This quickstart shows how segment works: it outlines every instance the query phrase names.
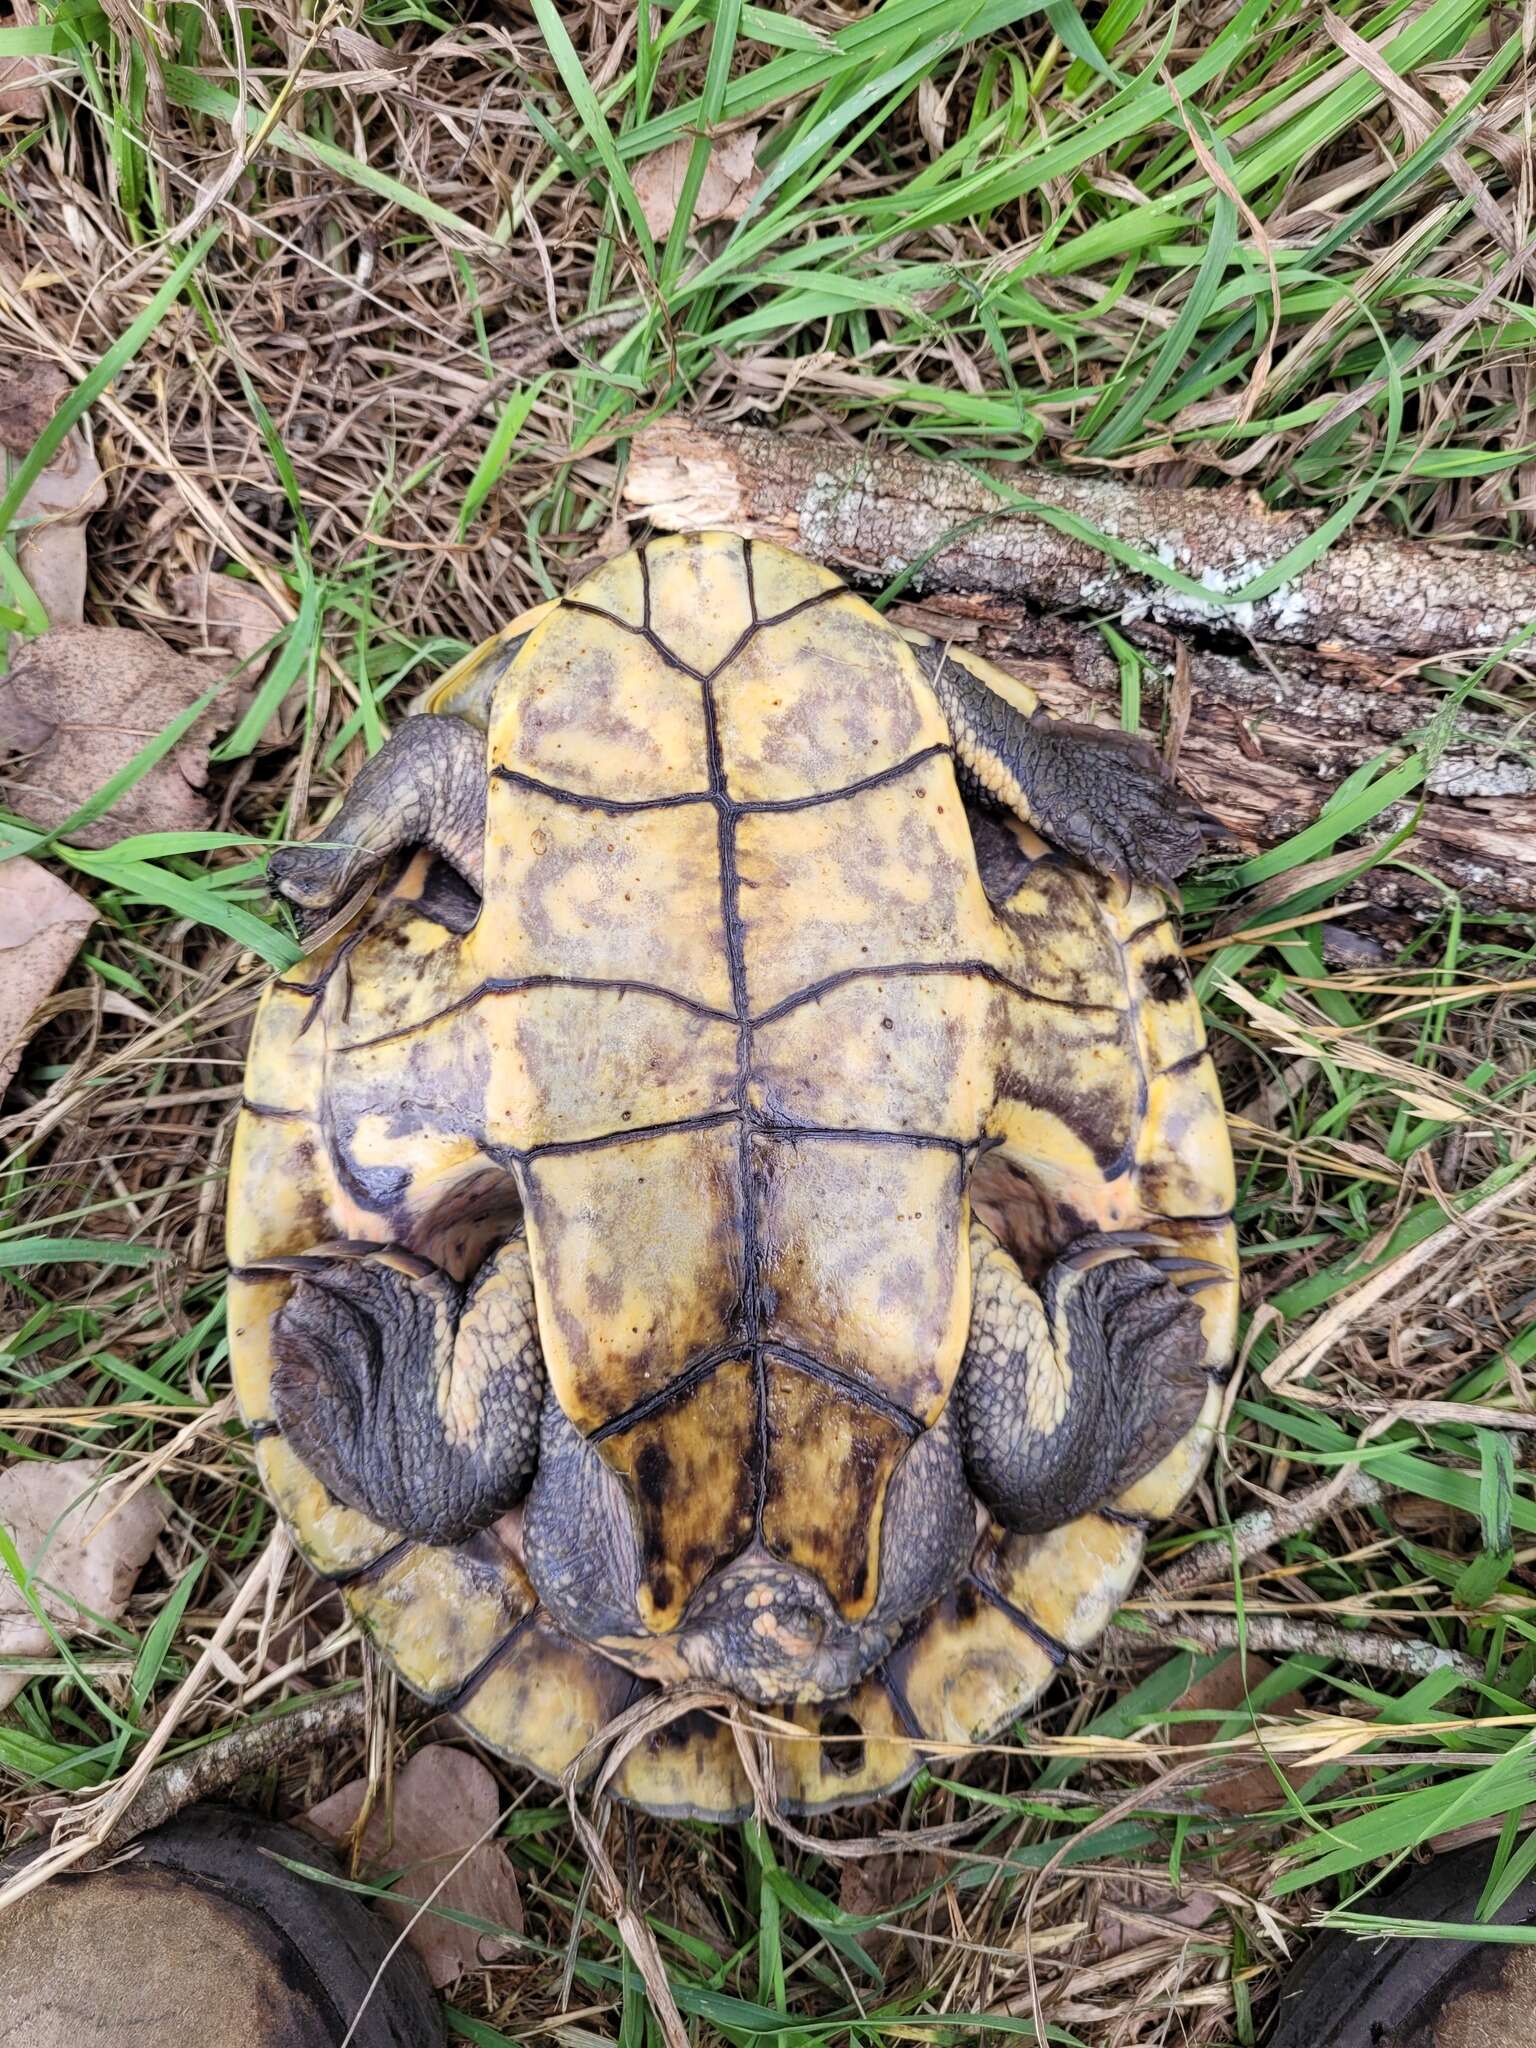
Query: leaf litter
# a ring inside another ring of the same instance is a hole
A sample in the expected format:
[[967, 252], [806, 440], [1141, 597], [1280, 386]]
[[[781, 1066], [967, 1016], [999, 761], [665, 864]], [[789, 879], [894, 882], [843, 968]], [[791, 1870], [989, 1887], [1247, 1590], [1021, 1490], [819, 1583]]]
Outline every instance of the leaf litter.
[[[24, 1587], [10, 1569], [0, 1576], [0, 1653], [16, 1659], [53, 1654], [53, 1637], [36, 1608], [66, 1637], [75, 1637], [120, 1619], [165, 1524], [166, 1512], [154, 1490], [110, 1474], [107, 1460], [84, 1457], [61, 1462], [21, 1461], [0, 1469], [0, 1521], [27, 1575]], [[27, 1673], [0, 1669], [0, 1706], [7, 1705], [28, 1682]]]
[[[308, 1811], [303, 1824], [351, 1854], [356, 1872], [371, 1880], [393, 1879], [380, 1903], [386, 1919], [405, 1933], [438, 1988], [454, 1986], [464, 1974], [511, 1954], [525, 1924], [517, 1875], [502, 1843], [492, 1838], [500, 1823], [500, 1794], [489, 1768], [466, 1750], [435, 1743], [416, 1752], [377, 1800], [367, 1779], [354, 1779]], [[507, 1940], [455, 1922], [447, 1914], [459, 1914], [506, 1930]], [[360, 1836], [355, 1831], [367, 1809]]]

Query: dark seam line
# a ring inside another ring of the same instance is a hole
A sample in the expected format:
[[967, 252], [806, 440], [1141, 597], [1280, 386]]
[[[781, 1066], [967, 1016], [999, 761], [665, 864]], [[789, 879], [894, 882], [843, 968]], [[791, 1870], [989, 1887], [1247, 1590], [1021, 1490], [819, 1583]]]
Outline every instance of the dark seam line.
[[738, 1338], [716, 1346], [695, 1361], [666, 1385], [600, 1425], [587, 1436], [587, 1443], [596, 1445], [625, 1432], [685, 1398], [726, 1363], [742, 1361], [743, 1346]]
[[642, 1674], [628, 1669], [614, 1659], [594, 1650], [593, 1656], [624, 1674], [628, 1680], [624, 1696], [615, 1713], [615, 1718], [622, 1714], [648, 1691], [659, 1690], [656, 1681], [645, 1678]]
[[438, 1696], [423, 1692], [417, 1695], [438, 1712], [458, 1713], [511, 1653], [538, 1616], [541, 1607], [536, 1601], [528, 1612], [519, 1618], [503, 1638], [459, 1685], [446, 1694]]
[[1151, 932], [1163, 926], [1171, 926], [1171, 913], [1166, 912], [1136, 927], [1119, 943], [1123, 946], [1130, 946]]
[[1031, 1637], [1045, 1653], [1058, 1670], [1069, 1662], [1070, 1653], [1066, 1646], [1055, 1638], [1030, 1616], [975, 1573], [970, 1573], [967, 1580], [991, 1605], [1004, 1614]]
[[[666, 665], [703, 683], [707, 675], [675, 653], [654, 630], [651, 621], [651, 591], [646, 546], [636, 551], [640, 565], [644, 608], [643, 622], [639, 626], [587, 601], [569, 597], [559, 600], [563, 608], [600, 618], [620, 630], [644, 639]], [[753, 614], [736, 640], [709, 672], [706, 679], [712, 680], [738, 658], [758, 632], [771, 629], [822, 603], [848, 594], [848, 586], [841, 582], [799, 601], [765, 620], [755, 613], [755, 594], [748, 590]]]
[[852, 1402], [882, 1414], [897, 1424], [910, 1440], [923, 1434], [923, 1426], [906, 1408], [889, 1396], [792, 1345], [768, 1339], [761, 1347], [765, 1358], [772, 1358], [804, 1376], [834, 1388]]
[[443, 1019], [474, 1006], [487, 996], [565, 987], [650, 996], [676, 1004], [703, 1018], [735, 1023], [733, 1013], [714, 1008], [665, 987], [629, 979], [537, 974], [525, 977], [488, 978], [454, 1002], [418, 1020], [385, 1033], [335, 1048], [338, 1056], [372, 1048], [424, 1030]]
[[[416, 1538], [402, 1537], [377, 1558], [366, 1563], [332, 1572], [316, 1571], [319, 1575], [335, 1586], [344, 1587], [367, 1582], [381, 1575], [407, 1551], [415, 1546]], [[342, 1507], [347, 1506], [325, 1488], [328, 1497]]]
[[[676, 655], [659, 637], [648, 624], [637, 626], [599, 607], [578, 599], [563, 599], [562, 603], [567, 609], [603, 619], [619, 630], [640, 638], [648, 644], [664, 665], [687, 675], [694, 680], [701, 680], [700, 671]], [[649, 592], [647, 578], [646, 607], [649, 612]]]
[[807, 1125], [782, 1122], [766, 1123], [748, 1112], [753, 1135], [792, 1142], [804, 1139], [846, 1140], [909, 1146], [916, 1148], [942, 1148], [963, 1157], [976, 1141], [966, 1141], [943, 1134], [848, 1127]]
[[1109, 1506], [1102, 1506], [1093, 1511], [1100, 1520], [1115, 1526], [1131, 1528], [1145, 1535], [1155, 1526], [1151, 1519]]
[[491, 777], [576, 808], [621, 814], [684, 807], [713, 802], [735, 814], [794, 813], [845, 799], [901, 778], [922, 764], [939, 757], [952, 758], [953, 748], [946, 742], [938, 742], [887, 768], [831, 790], [783, 799], [733, 799], [714, 789], [687, 791], [671, 795], [625, 800], [601, 797], [547, 782], [501, 764], [492, 767]]
[[756, 1199], [752, 1176], [751, 1136], [747, 1120], [751, 1057], [751, 1028], [748, 1009], [743, 934], [740, 917], [735, 805], [728, 793], [713, 678], [737, 658], [757, 630], [755, 583], [748, 542], [742, 543], [741, 560], [750, 617], [729, 652], [701, 681], [701, 706], [705, 724], [709, 785], [716, 804], [722, 926], [737, 1037], [733, 1098], [738, 1131], [736, 1152], [737, 1200], [742, 1232], [741, 1295], [735, 1311], [742, 1325], [739, 1340], [749, 1356], [754, 1381], [756, 1470], [753, 1512], [754, 1533], [760, 1540], [766, 1495], [766, 1379], [761, 1350], [761, 1309], [758, 1258]]
[[1229, 1384], [1237, 1372], [1237, 1362], [1233, 1361], [1221, 1366], [1207, 1366], [1206, 1375], [1210, 1384], [1223, 1388]]
[[649, 1138], [716, 1128], [739, 1120], [746, 1140], [761, 1137], [792, 1142], [809, 1139], [873, 1142], [916, 1148], [941, 1148], [962, 1159], [971, 1148], [969, 1142], [939, 1134], [893, 1132], [852, 1128], [758, 1123], [749, 1107], [745, 1112], [733, 1106], [672, 1121], [600, 1133], [590, 1137], [548, 1141], [524, 1149], [481, 1138], [476, 1141], [480, 1149], [497, 1162], [529, 1163], [551, 1154], [560, 1155], [603, 1149]]
[[590, 1138], [550, 1141], [526, 1148], [494, 1146], [485, 1148], [496, 1154], [504, 1154], [523, 1162], [532, 1162], [544, 1157], [602, 1149], [652, 1137], [710, 1129], [736, 1120], [740, 1112], [731, 1108], [677, 1120], [601, 1134]]
[[1173, 1225], [1220, 1225], [1232, 1222], [1234, 1211], [1229, 1209], [1224, 1211], [1205, 1214], [1183, 1215], [1161, 1215], [1159, 1221]]
[[280, 1426], [274, 1419], [262, 1418], [247, 1424], [247, 1435], [254, 1445], [283, 1435]]
[[797, 812], [838, 801], [901, 778], [920, 765], [939, 757], [952, 757], [953, 749], [948, 742], [937, 742], [889, 767], [832, 790], [798, 797], [779, 799], [742, 799], [735, 806], [741, 812], [751, 814]]
[[882, 1659], [874, 1668], [873, 1675], [884, 1688], [905, 1734], [913, 1741], [922, 1741], [925, 1735], [912, 1709], [901, 1684], [889, 1667], [888, 1659]]
[[273, 984], [274, 990], [297, 995], [311, 999], [322, 991], [324, 983], [301, 983], [278, 979]]
[[843, 970], [784, 998], [752, 1019], [755, 1028], [774, 1021], [807, 1002], [816, 1000], [832, 990], [859, 979], [932, 975], [976, 975], [1023, 999], [1080, 1013], [1091, 1012], [1117, 1016], [1123, 1013], [1113, 1006], [1078, 1002], [1045, 994], [1018, 983], [988, 962], [972, 961], [905, 962]]
[[713, 802], [713, 793], [708, 790], [683, 792], [673, 795], [626, 800], [605, 798], [548, 783], [498, 763], [491, 771], [492, 777], [575, 808], [617, 813], [639, 812], [688, 806]]
[[757, 629], [763, 631], [770, 630], [817, 606], [850, 594], [850, 588], [848, 584], [840, 580], [831, 586], [798, 601], [781, 612], [762, 619], [755, 619]]
[[1161, 1078], [1193, 1070], [1208, 1057], [1208, 1047], [1202, 1046], [1199, 1050], [1184, 1056], [1159, 1071], [1153, 1078]]
[[238, 1106], [241, 1112], [259, 1118], [299, 1120], [308, 1120], [308, 1111], [290, 1109], [254, 1101], [248, 1098], [242, 1097]]
[[[768, 1378], [762, 1339], [762, 1306], [758, 1266], [757, 1197], [751, 1136], [747, 1122], [754, 1036], [745, 971], [744, 935], [741, 923], [736, 814], [721, 812], [721, 846], [729, 855], [729, 880], [721, 869], [734, 1008], [738, 1019], [736, 1099], [741, 1116], [737, 1156], [738, 1196], [743, 1228], [743, 1316], [751, 1344], [756, 1468], [752, 1521], [753, 1541], [763, 1545], [772, 1442], [768, 1413]], [[729, 804], [712, 677], [703, 690], [711, 749], [711, 780], [722, 801]], [[759, 626], [753, 542], [749, 536], [741, 542], [742, 572], [748, 601], [750, 639]]]

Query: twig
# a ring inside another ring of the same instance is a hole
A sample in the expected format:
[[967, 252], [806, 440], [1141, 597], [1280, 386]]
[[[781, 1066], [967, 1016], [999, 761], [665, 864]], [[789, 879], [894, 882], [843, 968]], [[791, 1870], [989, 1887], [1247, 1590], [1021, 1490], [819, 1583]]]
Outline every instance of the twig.
[[[279, 1527], [235, 1594], [231, 1604], [193, 1666], [168, 1703], [152, 1735], [125, 1777], [88, 1803], [67, 1812], [56, 1826], [54, 1842], [0, 1889], [0, 1912], [67, 1868], [75, 1867], [102, 1849], [139, 1796], [210, 1669], [218, 1666], [223, 1651], [247, 1612], [264, 1591], [270, 1576], [281, 1572], [288, 1554], [288, 1539]], [[72, 1820], [79, 1823], [79, 1833], [60, 1839]]]
[[1174, 1606], [1181, 1595], [1210, 1580], [1228, 1578], [1235, 1560], [1239, 1566], [1291, 1536], [1311, 1530], [1330, 1515], [1349, 1507], [1368, 1507], [1384, 1497], [1380, 1483], [1357, 1467], [1348, 1467], [1326, 1481], [1283, 1502], [1245, 1514], [1232, 1524], [1229, 1532], [1193, 1546], [1148, 1583], [1146, 1601], [1153, 1611]]
[[1429, 1644], [1311, 1621], [1303, 1617], [1253, 1616], [1243, 1618], [1200, 1615], [1160, 1616], [1141, 1629], [1115, 1628], [1109, 1633], [1121, 1644], [1144, 1642], [1149, 1636], [1158, 1642], [1177, 1641], [1212, 1651], [1244, 1647], [1264, 1654], [1317, 1656], [1348, 1661], [1418, 1678], [1449, 1668], [1471, 1682], [1485, 1676], [1483, 1664], [1460, 1653]]
[[[200, 1800], [222, 1796], [241, 1780], [355, 1731], [364, 1721], [364, 1700], [360, 1691], [303, 1705], [281, 1716], [239, 1728], [155, 1770], [100, 1845], [76, 1867], [95, 1868], [131, 1839], [161, 1826]], [[56, 1798], [35, 1802], [29, 1813], [41, 1833], [73, 1810], [65, 1801]]]

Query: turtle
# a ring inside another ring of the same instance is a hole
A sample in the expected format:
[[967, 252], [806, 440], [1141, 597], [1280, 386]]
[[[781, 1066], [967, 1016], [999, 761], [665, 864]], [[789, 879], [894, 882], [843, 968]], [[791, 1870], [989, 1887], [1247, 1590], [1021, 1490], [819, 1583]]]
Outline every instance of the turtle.
[[[1138, 739], [1050, 717], [1029, 687], [961, 646], [894, 624], [829, 570], [767, 541], [717, 531], [650, 539], [519, 618], [447, 673], [359, 771], [321, 839], [276, 852], [269, 873], [309, 949], [262, 996], [234, 1139], [228, 1221], [233, 1382], [265, 1485], [308, 1564], [331, 1581], [398, 1678], [503, 1757], [569, 1787], [603, 1764], [607, 1788], [645, 1810], [722, 1822], [764, 1798], [809, 1814], [898, 1789], [936, 1747], [979, 1746], [1010, 1725], [1103, 1628], [1134, 1580], [1148, 1529], [1176, 1509], [1203, 1469], [1234, 1348], [1237, 1284], [1232, 1161], [1217, 1081], [1173, 919], [1178, 880], [1216, 828]], [[764, 1712], [771, 1785], [748, 1780], [735, 1703]]]

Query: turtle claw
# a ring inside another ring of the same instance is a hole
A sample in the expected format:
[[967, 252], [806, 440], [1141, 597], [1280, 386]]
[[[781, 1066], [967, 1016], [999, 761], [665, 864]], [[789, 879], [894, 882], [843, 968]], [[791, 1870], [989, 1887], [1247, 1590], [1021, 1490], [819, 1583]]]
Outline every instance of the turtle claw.
[[1232, 1276], [1226, 1268], [1215, 1262], [1190, 1256], [1176, 1255], [1162, 1255], [1151, 1258], [1146, 1262], [1168, 1277], [1185, 1292], [1193, 1292], [1205, 1287], [1227, 1282]]
[[1073, 1271], [1085, 1272], [1114, 1259], [1136, 1257], [1148, 1253], [1173, 1254], [1177, 1246], [1170, 1238], [1148, 1230], [1128, 1228], [1110, 1232], [1092, 1232], [1077, 1238], [1056, 1257], [1055, 1264]]

